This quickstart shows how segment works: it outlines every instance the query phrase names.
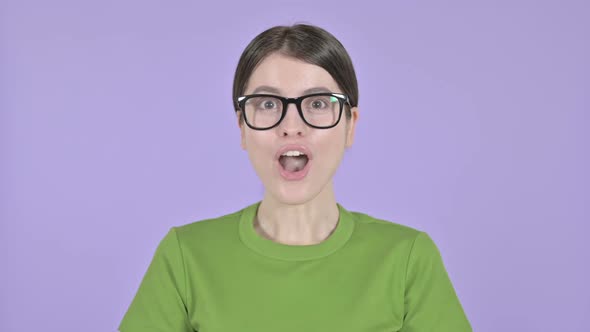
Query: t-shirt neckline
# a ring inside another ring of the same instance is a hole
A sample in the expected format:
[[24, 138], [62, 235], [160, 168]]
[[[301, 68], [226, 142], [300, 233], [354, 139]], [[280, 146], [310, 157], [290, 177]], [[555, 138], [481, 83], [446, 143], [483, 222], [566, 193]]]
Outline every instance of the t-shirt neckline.
[[354, 223], [351, 213], [345, 209], [338, 203], [337, 204], [339, 211], [339, 220], [335, 229], [330, 236], [319, 243], [310, 245], [290, 245], [279, 243], [263, 237], [254, 229], [254, 220], [259, 206], [261, 202], [260, 201], [243, 209], [239, 222], [239, 233], [241, 239], [247, 247], [262, 255], [276, 259], [294, 261], [317, 259], [330, 255], [345, 245], [352, 235], [354, 227]]

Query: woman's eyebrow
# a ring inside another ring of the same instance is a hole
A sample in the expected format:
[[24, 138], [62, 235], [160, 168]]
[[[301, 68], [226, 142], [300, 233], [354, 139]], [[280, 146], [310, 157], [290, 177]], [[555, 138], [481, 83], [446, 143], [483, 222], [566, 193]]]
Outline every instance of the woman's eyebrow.
[[304, 90], [303, 94], [306, 95], [306, 94], [321, 93], [327, 93], [332, 92], [331, 90], [325, 87], [319, 86], [321, 87], [315, 87]]
[[273, 93], [278, 95], [280, 94], [280, 90], [276, 88], [270, 86], [266, 86], [262, 85], [264, 86], [259, 86], [252, 91], [252, 94], [263, 92]]
[[[275, 94], [280, 95], [280, 90], [274, 87], [268, 86], [262, 85], [264, 86], [259, 86], [253, 90], [252, 94], [263, 92], [271, 93]], [[307, 89], [303, 91], [303, 95], [311, 94], [316, 93], [323, 93], [332, 92], [331, 90], [325, 87], [321, 86], [317, 87], [314, 87]]]

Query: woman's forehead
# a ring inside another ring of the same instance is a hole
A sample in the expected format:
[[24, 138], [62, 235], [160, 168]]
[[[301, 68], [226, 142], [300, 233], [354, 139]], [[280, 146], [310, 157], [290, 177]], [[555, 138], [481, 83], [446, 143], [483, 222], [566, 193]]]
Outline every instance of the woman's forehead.
[[255, 68], [250, 77], [245, 90], [245, 94], [259, 93], [292, 94], [299, 95], [320, 92], [338, 92], [338, 85], [329, 73], [321, 67], [298, 59], [280, 54], [272, 54], [266, 58]]

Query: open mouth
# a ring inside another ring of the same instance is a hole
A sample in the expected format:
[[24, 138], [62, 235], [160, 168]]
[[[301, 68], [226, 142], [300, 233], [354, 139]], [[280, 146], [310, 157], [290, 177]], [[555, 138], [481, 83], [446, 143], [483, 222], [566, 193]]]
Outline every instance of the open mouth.
[[308, 156], [302, 152], [296, 151], [289, 151], [279, 156], [279, 162], [285, 171], [290, 172], [298, 172], [304, 169], [307, 164], [309, 160]]

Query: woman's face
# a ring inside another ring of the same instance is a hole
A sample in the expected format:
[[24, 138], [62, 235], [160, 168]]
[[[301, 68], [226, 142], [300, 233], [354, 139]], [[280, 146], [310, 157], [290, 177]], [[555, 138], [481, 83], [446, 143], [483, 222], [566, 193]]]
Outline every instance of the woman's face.
[[[257, 174], [265, 186], [266, 194], [285, 204], [302, 204], [314, 198], [325, 189], [331, 190], [332, 179], [346, 148], [352, 145], [358, 112], [356, 108], [352, 108], [352, 119], [347, 121], [344, 109], [338, 126], [328, 129], [318, 129], [310, 127], [303, 122], [294, 104], [289, 104], [287, 113], [279, 125], [271, 129], [260, 131], [249, 128], [245, 123], [240, 124], [242, 148], [246, 150]], [[253, 72], [247, 84], [244, 95], [259, 93], [273, 94], [291, 98], [317, 92], [329, 92], [342, 93], [337, 84], [328, 72], [321, 67], [278, 53], [273, 53], [263, 60]], [[281, 156], [285, 150], [305, 152], [306, 156]]]

